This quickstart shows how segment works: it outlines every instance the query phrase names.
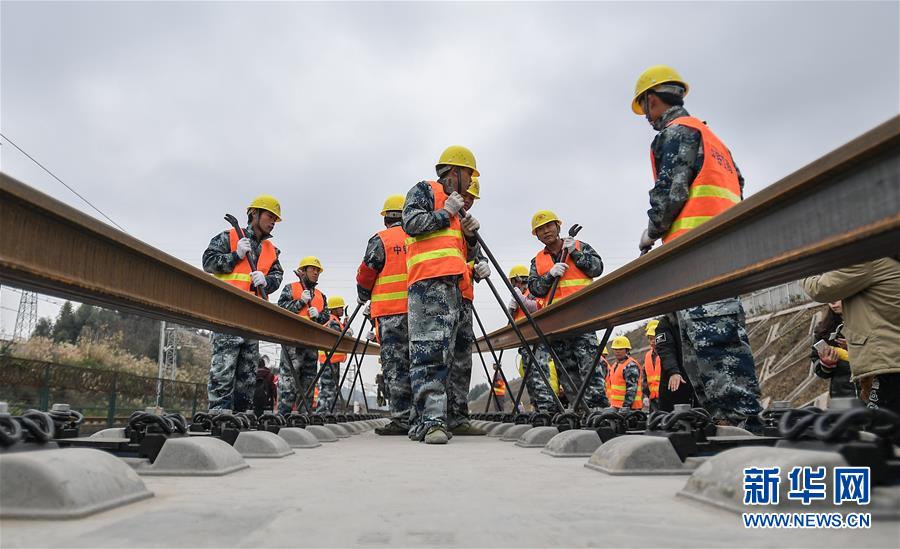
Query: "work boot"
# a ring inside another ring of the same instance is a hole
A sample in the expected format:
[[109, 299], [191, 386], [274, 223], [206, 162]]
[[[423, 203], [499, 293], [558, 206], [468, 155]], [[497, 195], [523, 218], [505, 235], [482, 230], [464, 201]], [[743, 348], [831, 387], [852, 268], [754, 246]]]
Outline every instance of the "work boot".
[[429, 428], [425, 435], [424, 440], [425, 444], [446, 444], [449, 440], [449, 435], [443, 426], [437, 425]]
[[409, 428], [403, 425], [398, 420], [392, 420], [390, 423], [382, 427], [375, 428], [374, 430], [377, 435], [386, 436], [405, 436], [409, 433]]
[[482, 436], [486, 435], [486, 432], [473, 426], [467, 421], [466, 421], [451, 429], [450, 432], [455, 436]]

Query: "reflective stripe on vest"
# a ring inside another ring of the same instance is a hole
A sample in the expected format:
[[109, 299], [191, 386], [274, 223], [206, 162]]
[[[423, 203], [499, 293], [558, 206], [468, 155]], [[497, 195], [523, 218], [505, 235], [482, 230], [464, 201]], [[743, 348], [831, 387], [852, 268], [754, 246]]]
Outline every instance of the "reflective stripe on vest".
[[[554, 297], [555, 301], [573, 294], [591, 284], [593, 280], [577, 267], [572, 259], [571, 255], [567, 255], [566, 263], [568, 268], [559, 281]], [[535, 258], [535, 265], [538, 275], [543, 276], [549, 271], [556, 262], [553, 257], [545, 248], [538, 253]], [[582, 247], [581, 242], [576, 240], [576, 249], [580, 251]]]
[[375, 282], [371, 296], [371, 315], [373, 319], [390, 315], [406, 314], [408, 310], [407, 295], [408, 280], [407, 271], [407, 247], [405, 242], [408, 237], [400, 225], [385, 229], [377, 233], [385, 249], [385, 264]]
[[610, 365], [609, 374], [606, 381], [607, 395], [611, 406], [621, 408], [625, 399], [627, 387], [624, 377], [624, 371], [627, 365], [633, 364], [637, 367], [639, 374], [634, 400], [630, 409], [641, 409], [643, 405], [642, 382], [643, 377], [641, 366], [636, 360], [629, 356], [625, 362]]
[[[705, 223], [715, 216], [732, 207], [742, 200], [740, 185], [730, 152], [718, 137], [700, 120], [694, 117], [680, 117], [671, 121], [667, 126], [682, 125], [700, 131], [704, 156], [703, 163], [690, 187], [688, 199], [666, 234], [663, 238], [663, 242], [667, 242]], [[654, 178], [658, 178], [655, 161], [651, 150], [651, 162]]]
[[658, 355], [653, 360], [653, 351], [649, 350], [645, 355], [644, 364], [644, 370], [648, 384], [651, 399], [655, 399], [659, 397], [659, 391], [661, 376], [661, 360]]
[[[407, 252], [407, 284], [410, 285], [418, 281], [439, 277], [463, 275], [466, 270], [466, 246], [461, 229], [460, 221], [458, 216], [452, 216], [448, 228], [412, 237], [406, 238]], [[441, 185], [433, 181], [428, 181], [434, 193], [434, 211], [442, 209], [447, 198]]]
[[[347, 359], [347, 354], [335, 352], [332, 356], [330, 362], [331, 364], [335, 365], [344, 361]], [[333, 322], [340, 326], [340, 331], [343, 331], [344, 325], [336, 315], [331, 314], [329, 324]], [[324, 364], [328, 352], [320, 349], [318, 352], [318, 361], [320, 364]]]
[[[218, 279], [223, 281], [247, 292], [252, 292], [251, 281], [251, 269], [248, 258], [247, 257], [238, 261], [231, 273], [219, 274], [213, 275]], [[266, 276], [277, 258], [276, 251], [274, 246], [269, 239], [262, 241], [259, 256], [257, 260], [257, 268]], [[233, 227], [229, 232], [230, 251], [234, 253], [237, 249], [238, 236], [236, 231]]]
[[[310, 318], [309, 313], [309, 308], [314, 307], [321, 313], [325, 307], [325, 302], [323, 294], [317, 289], [313, 289], [313, 297], [309, 304], [304, 305], [298, 310], [297, 314], [306, 318]], [[300, 300], [304, 289], [300, 282], [295, 282], [290, 285], [292, 297], [294, 301]]]

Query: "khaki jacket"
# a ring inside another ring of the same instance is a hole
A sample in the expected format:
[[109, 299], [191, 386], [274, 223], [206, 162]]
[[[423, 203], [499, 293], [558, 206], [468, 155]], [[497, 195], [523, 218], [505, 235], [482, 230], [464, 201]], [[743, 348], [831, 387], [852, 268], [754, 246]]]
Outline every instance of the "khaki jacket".
[[900, 373], [900, 262], [891, 258], [883, 258], [806, 278], [802, 281], [804, 289], [814, 300], [825, 303], [843, 300], [843, 334], [847, 337], [852, 376], [854, 380], [887, 373]]

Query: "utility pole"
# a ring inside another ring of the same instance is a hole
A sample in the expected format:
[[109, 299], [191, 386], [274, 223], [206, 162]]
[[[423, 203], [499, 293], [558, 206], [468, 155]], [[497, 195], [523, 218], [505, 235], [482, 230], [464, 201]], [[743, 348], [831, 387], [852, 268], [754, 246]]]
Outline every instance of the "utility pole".
[[35, 329], [37, 321], [37, 293], [22, 290], [14, 329], [13, 338], [16, 341], [21, 341], [30, 338]]

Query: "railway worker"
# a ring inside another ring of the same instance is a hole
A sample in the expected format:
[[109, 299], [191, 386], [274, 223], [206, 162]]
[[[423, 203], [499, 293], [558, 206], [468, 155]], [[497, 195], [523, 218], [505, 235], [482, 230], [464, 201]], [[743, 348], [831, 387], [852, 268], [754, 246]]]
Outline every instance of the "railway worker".
[[[283, 290], [278, 301], [279, 306], [324, 326], [330, 319], [330, 311], [327, 305], [327, 298], [317, 287], [324, 266], [316, 256], [306, 256], [300, 260], [298, 267], [294, 272], [299, 280], [288, 285]], [[281, 354], [279, 382], [279, 414], [289, 414], [295, 401], [298, 411], [307, 411], [297, 399], [298, 393], [302, 391], [308, 407], [311, 411], [313, 402], [309, 389], [316, 376], [317, 352], [315, 348], [299, 345], [295, 347], [283, 345]]]
[[[330, 414], [334, 400], [339, 397], [337, 392], [340, 372], [340, 364], [348, 359], [346, 354], [335, 352], [328, 361], [327, 350], [318, 350], [318, 357], [320, 366], [323, 370], [319, 380], [320, 389], [317, 413], [324, 414]], [[340, 296], [332, 296], [327, 299], [329, 318], [325, 325], [338, 332], [343, 332], [345, 325], [344, 319], [345, 305], [344, 299]], [[353, 331], [351, 327], [346, 332], [346, 337], [353, 337]]]
[[650, 412], [658, 410], [661, 370], [661, 363], [655, 347], [655, 341], [656, 329], [659, 323], [659, 319], [652, 319], [646, 324], [645, 333], [648, 339], [649, 349], [645, 355], [643, 365], [644, 393], [645, 397], [649, 402]]
[[[648, 225], [640, 239], [639, 247], [642, 253], [648, 252], [659, 238], [666, 244], [704, 223], [742, 200], [744, 180], [727, 147], [701, 120], [691, 116], [683, 106], [689, 87], [672, 67], [657, 65], [647, 69], [638, 78], [631, 107], [635, 114], [644, 115], [657, 134], [651, 145], [651, 160], [656, 182], [649, 193]], [[684, 366], [703, 406], [708, 409], [718, 424], [743, 426], [755, 432], [761, 432], [758, 381], [744, 321], [744, 311], [738, 298], [729, 298], [677, 312]]]
[[380, 361], [382, 365], [384, 394], [381, 398], [389, 401], [391, 420], [387, 425], [375, 429], [376, 434], [383, 436], [398, 435], [408, 435], [412, 392], [409, 369], [407, 277], [407, 235], [400, 224], [405, 197], [398, 194], [387, 197], [381, 211], [385, 228], [370, 238], [356, 276], [358, 302], [363, 303], [370, 302], [368, 309], [369, 315], [374, 323], [373, 336], [380, 344]]
[[492, 386], [492, 390], [496, 401], [499, 405], [500, 410], [505, 409], [505, 398], [508, 392], [508, 387], [504, 381], [503, 376], [499, 374], [500, 365], [494, 364], [494, 370]]
[[[464, 436], [484, 436], [486, 432], [471, 425], [469, 420], [468, 395], [471, 383], [472, 367], [472, 349], [475, 339], [473, 328], [474, 281], [478, 279], [475, 269], [476, 262], [485, 260], [479, 253], [475, 258], [467, 261], [467, 267], [460, 284], [461, 295], [463, 299], [460, 317], [459, 331], [453, 351], [453, 357], [447, 383], [447, 402], [448, 424], [451, 435]], [[480, 182], [478, 176], [472, 176], [470, 184], [463, 194], [465, 211], [469, 212], [480, 197]]]
[[659, 318], [659, 322], [655, 328], [654, 347], [661, 364], [661, 374], [659, 394], [659, 410], [668, 412], [673, 411], [675, 404], [690, 404], [692, 407], [698, 405], [691, 383], [682, 365], [682, 358], [680, 337], [676, 314], [670, 313]]
[[[238, 238], [235, 228], [222, 232], [212, 238], [202, 257], [203, 269], [223, 281], [247, 292], [255, 293], [256, 288], [263, 288], [267, 295], [277, 291], [282, 282], [283, 270], [278, 259], [280, 252], [270, 240], [275, 224], [281, 220], [280, 203], [271, 195], [260, 195], [253, 200], [247, 208], [248, 225], [244, 230], [245, 238]], [[260, 356], [258, 340], [230, 334], [212, 333], [212, 356], [209, 375], [208, 390], [209, 410], [222, 409], [242, 412], [252, 407], [252, 395]], [[257, 270], [252, 270], [250, 266], [251, 257], [256, 263]]]
[[[515, 265], [510, 269], [508, 277], [516, 293], [529, 313], [533, 314], [543, 307], [543, 299], [532, 296], [528, 290], [529, 268], [523, 265]], [[551, 391], [558, 392], [558, 385], [549, 389], [537, 373], [533, 373], [526, 379], [526, 389], [535, 411], [550, 413], [556, 410]], [[545, 350], [539, 346], [533, 350], [539, 364], [536, 366], [542, 368], [548, 380], [554, 385], [551, 378], [555, 376], [555, 368], [551, 370], [549, 366], [550, 361]], [[511, 297], [507, 306], [512, 317], [517, 321], [525, 317], [525, 312], [519, 307], [519, 302], [515, 297]], [[518, 349], [520, 365], [527, 364], [527, 352], [523, 347]], [[524, 376], [524, 368], [520, 367], [520, 375]]]
[[606, 386], [611, 407], [638, 410], [643, 409], [642, 378], [642, 367], [630, 354], [631, 346], [630, 340], [625, 336], [614, 337], [610, 346], [613, 350], [616, 359], [610, 366], [609, 376], [606, 381]]
[[[461, 329], [467, 321], [461, 286], [467, 267], [467, 261], [476, 259], [479, 248], [475, 235], [479, 227], [478, 221], [470, 215], [462, 218], [461, 211], [466, 203], [463, 194], [468, 189], [473, 175], [478, 176], [474, 154], [464, 146], [450, 146], [442, 153], [436, 165], [438, 181], [423, 181], [416, 184], [407, 194], [402, 215], [402, 225], [407, 235], [408, 299], [410, 362], [410, 372], [416, 425], [411, 426], [410, 438], [432, 444], [444, 444], [449, 440], [446, 383], [460, 349], [468, 346], [467, 359], [471, 362], [471, 346], [466, 343], [474, 337]], [[478, 261], [474, 266], [475, 274], [481, 278], [489, 277], [490, 271], [486, 261]]]
[[[531, 261], [528, 283], [529, 294], [550, 301], [549, 294], [555, 280], [559, 280], [553, 299], [564, 299], [590, 285], [594, 277], [600, 276], [603, 271], [602, 259], [591, 246], [572, 237], [560, 238], [561, 221], [555, 213], [549, 210], [539, 210], [532, 218], [532, 234], [545, 246]], [[597, 338], [593, 331], [581, 335], [562, 337], [551, 342], [553, 349], [563, 364], [556, 364], [557, 368], [564, 368], [576, 386], [572, 390], [577, 391], [591, 368], [599, 349]], [[608, 407], [609, 403], [604, 390], [604, 378], [602, 369], [598, 367], [587, 387], [584, 396], [586, 405], [591, 408]], [[564, 249], [567, 254], [565, 262], [559, 260]]]

